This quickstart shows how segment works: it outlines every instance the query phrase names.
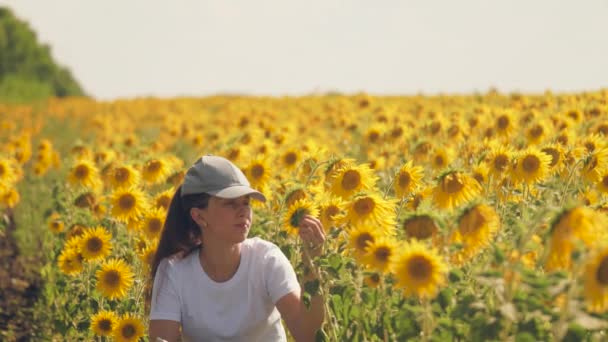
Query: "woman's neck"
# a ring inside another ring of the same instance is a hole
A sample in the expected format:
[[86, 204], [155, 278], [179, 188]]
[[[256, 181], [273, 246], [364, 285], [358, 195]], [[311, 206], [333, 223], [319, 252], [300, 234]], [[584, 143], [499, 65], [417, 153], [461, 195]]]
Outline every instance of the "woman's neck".
[[203, 269], [212, 280], [216, 282], [224, 282], [230, 280], [236, 273], [240, 264], [241, 254], [241, 243], [233, 245], [226, 245], [219, 243], [205, 243], [204, 240], [199, 253], [199, 260]]

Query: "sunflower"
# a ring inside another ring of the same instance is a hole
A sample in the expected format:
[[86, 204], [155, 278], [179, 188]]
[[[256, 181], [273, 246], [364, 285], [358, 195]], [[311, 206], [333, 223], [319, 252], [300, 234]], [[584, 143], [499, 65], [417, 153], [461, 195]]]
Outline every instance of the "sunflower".
[[410, 195], [407, 202], [407, 206], [410, 210], [414, 211], [418, 209], [423, 202], [430, 198], [431, 193], [432, 194], [433, 190], [432, 188], [427, 186], [415, 192]]
[[106, 258], [110, 254], [112, 247], [111, 240], [113, 235], [103, 227], [99, 226], [92, 228], [88, 228], [82, 237], [81, 241], [80, 250], [85, 260], [92, 261]]
[[118, 318], [114, 312], [110, 311], [102, 310], [97, 313], [91, 317], [91, 329], [95, 335], [102, 336], [111, 336], [113, 329], [116, 325]]
[[346, 220], [350, 222], [351, 225], [365, 225], [369, 226], [373, 225], [386, 232], [390, 232], [395, 224], [395, 201], [391, 200], [383, 199], [379, 194], [370, 192], [361, 192], [354, 196], [346, 205]]
[[161, 208], [167, 211], [169, 207], [174, 194], [176, 189], [170, 188], [166, 190], [159, 193], [154, 196], [153, 203], [156, 208]]
[[59, 233], [63, 231], [65, 226], [63, 221], [58, 213], [54, 213], [49, 216], [49, 217], [47, 222], [49, 230], [54, 233]]
[[559, 213], [551, 224], [549, 248], [547, 257], [545, 264], [546, 269], [550, 271], [562, 269], [569, 269], [571, 266], [571, 255], [579, 241], [588, 248], [606, 240], [605, 226], [608, 226], [608, 220], [603, 213], [587, 207], [575, 207], [566, 209]]
[[247, 176], [247, 178], [250, 182], [252, 187], [257, 189], [266, 186], [269, 182], [271, 178], [270, 170], [271, 170], [269, 162], [267, 158], [263, 157], [258, 157], [250, 162], [248, 166], [244, 169]]
[[68, 176], [68, 181], [70, 185], [76, 186], [80, 186], [96, 191], [100, 189], [101, 185], [101, 181], [99, 177], [99, 172], [93, 161], [86, 159], [76, 160], [71, 169]]
[[124, 165], [120, 166], [116, 166], [112, 168], [109, 174], [109, 181], [112, 188], [117, 190], [122, 189], [130, 188], [139, 185], [141, 177], [140, 172], [132, 166], [128, 165]]
[[115, 341], [122, 342], [130, 342], [137, 341], [144, 336], [144, 325], [140, 319], [129, 315], [127, 315], [120, 318], [116, 324], [112, 334]]
[[300, 161], [304, 158], [300, 149], [295, 147], [288, 148], [279, 155], [279, 159], [278, 162], [279, 166], [288, 171], [292, 171], [299, 165]]
[[424, 175], [423, 167], [419, 166], [414, 166], [412, 161], [409, 161], [401, 167], [395, 175], [394, 184], [394, 189], [396, 197], [403, 198], [407, 196], [417, 189], [421, 185], [421, 181]]
[[520, 153], [516, 159], [516, 165], [514, 174], [516, 182], [524, 182], [528, 184], [532, 184], [543, 181], [549, 174], [549, 168], [551, 163], [552, 157], [534, 148], [528, 148], [527, 150]]
[[549, 123], [543, 120], [538, 120], [540, 121], [535, 122], [528, 127], [527, 127], [525, 131], [525, 135], [529, 145], [536, 145], [541, 143], [546, 138], [548, 134], [551, 130]]
[[587, 305], [588, 311], [600, 313], [605, 312], [608, 308], [608, 248], [604, 246], [594, 251], [587, 261], [585, 266], [584, 283], [584, 295]]
[[435, 240], [439, 233], [440, 227], [437, 220], [432, 215], [423, 213], [418, 213], [405, 218], [402, 224], [402, 228], [405, 235], [407, 239], [425, 240], [430, 239]]
[[69, 229], [66, 236], [66, 239], [70, 239], [74, 237], [80, 237], [84, 235], [86, 228], [86, 227], [80, 224], [76, 223], [69, 228]]
[[0, 192], [0, 204], [8, 208], [13, 208], [18, 204], [20, 200], [20, 196], [16, 189], [12, 188], [4, 192]]
[[349, 242], [349, 246], [356, 260], [366, 266], [368, 261], [366, 256], [368, 249], [368, 247], [383, 235], [376, 230], [367, 226], [357, 226], [348, 230]]
[[13, 164], [12, 159], [4, 158], [0, 158], [0, 185], [8, 186], [13, 184], [16, 182], [17, 178], [13, 168]]
[[502, 136], [509, 136], [511, 132], [515, 130], [517, 122], [515, 116], [513, 112], [509, 110], [504, 110], [501, 112], [496, 114], [494, 128], [497, 133]]
[[344, 208], [346, 207], [346, 203], [341, 198], [334, 196], [330, 194], [325, 194], [319, 201], [319, 212], [320, 219], [325, 229], [329, 229], [343, 223], [345, 217]]
[[102, 149], [94, 154], [94, 161], [100, 166], [106, 165], [116, 159], [116, 153], [114, 150], [108, 149]]
[[604, 172], [599, 178], [597, 182], [596, 181], [597, 189], [600, 191], [605, 194], [608, 194], [608, 172]]
[[563, 164], [563, 160], [565, 157], [565, 152], [562, 146], [557, 144], [553, 143], [543, 146], [540, 151], [550, 156], [551, 160], [549, 164], [549, 169], [553, 172], [559, 172], [562, 168]]
[[148, 207], [147, 198], [143, 191], [135, 188], [131, 188], [127, 189], [120, 189], [115, 191], [111, 196], [112, 209], [111, 213], [117, 220], [125, 222], [132, 221], [140, 217]]
[[89, 191], [81, 194], [73, 201], [74, 205], [79, 208], [91, 208], [96, 204], [97, 200], [94, 193]]
[[499, 179], [509, 171], [513, 154], [511, 150], [508, 146], [503, 144], [491, 143], [490, 146], [490, 151], [486, 158], [487, 165], [489, 166], [489, 174], [496, 179]]
[[347, 199], [356, 193], [365, 190], [370, 190], [374, 188], [378, 179], [373, 170], [366, 164], [362, 164], [357, 166], [347, 166], [337, 171], [333, 179], [330, 191], [334, 194], [343, 198], [343, 199]]
[[97, 284], [97, 290], [105, 297], [112, 299], [119, 299], [124, 297], [129, 289], [132, 285], [134, 276], [129, 266], [123, 260], [112, 258], [114, 259], [109, 259], [103, 262], [100, 269], [96, 272]]
[[450, 171], [440, 176], [433, 192], [435, 202], [440, 208], [451, 209], [471, 200], [479, 194], [482, 188], [475, 179], [463, 173], [456, 171]]
[[452, 263], [460, 265], [466, 262], [476, 255], [482, 250], [487, 247], [495, 236], [499, 228], [500, 220], [498, 215], [493, 208], [485, 204], [476, 204], [466, 209], [457, 220], [458, 226], [451, 238], [451, 243], [462, 243], [463, 247], [452, 256]]
[[447, 264], [443, 260], [436, 250], [427, 248], [424, 244], [413, 240], [412, 242], [406, 243], [401, 253], [395, 256], [391, 264], [390, 268], [397, 280], [396, 287], [402, 288], [406, 296], [413, 296], [422, 299], [432, 299], [437, 295], [439, 288], [445, 285], [447, 281], [446, 277], [448, 270]]
[[440, 147], [434, 149], [431, 155], [431, 167], [436, 170], [441, 170], [447, 168], [453, 161], [455, 156], [455, 152], [451, 148], [447, 147]]
[[388, 271], [388, 268], [397, 251], [397, 243], [393, 238], [383, 236], [379, 238], [368, 244], [367, 249], [365, 256], [367, 263], [372, 267], [379, 272], [384, 273]]
[[608, 148], [602, 148], [594, 151], [589, 154], [585, 159], [583, 167], [581, 172], [583, 177], [587, 180], [591, 182], [596, 182], [602, 175], [606, 171], [608, 171]]
[[299, 225], [301, 220], [305, 215], [309, 215], [314, 217], [318, 217], [319, 212], [314, 203], [306, 199], [302, 199], [297, 201], [289, 207], [286, 213], [283, 218], [283, 225], [288, 233], [293, 235], [297, 235], [299, 231]]
[[377, 288], [380, 284], [382, 279], [380, 274], [375, 272], [373, 273], [366, 274], [363, 280], [365, 285], [368, 287], [373, 288]]
[[152, 208], [145, 214], [141, 223], [141, 231], [145, 234], [147, 238], [152, 239], [159, 237], [163, 227], [165, 219], [166, 213], [165, 209], [156, 208]]
[[599, 134], [592, 134], [586, 136], [579, 141], [578, 141], [577, 145], [584, 147], [587, 153], [592, 153], [603, 148], [607, 147], [606, 140], [605, 142], [605, 137]]
[[156, 246], [153, 244], [147, 244], [138, 254], [138, 255], [141, 261], [146, 267], [150, 268], [154, 259], [156, 251]]
[[335, 178], [338, 174], [343, 168], [351, 167], [355, 166], [356, 162], [355, 159], [347, 158], [337, 158], [329, 161], [324, 171], [325, 179], [324, 185], [326, 189], [330, 189], [333, 183]]
[[370, 125], [364, 133], [364, 139], [366, 144], [371, 145], [378, 145], [382, 143], [383, 139], [383, 133], [387, 131], [386, 124], [376, 123], [371, 125]]
[[432, 149], [432, 143], [426, 140], [420, 140], [415, 146], [412, 153], [413, 153], [414, 160], [417, 162], [421, 162], [425, 160], [429, 157], [429, 153]]
[[488, 183], [489, 168], [485, 162], [482, 162], [472, 168], [471, 172], [472, 176], [482, 187]]
[[145, 162], [142, 169], [141, 176], [147, 183], [152, 185], [160, 183], [165, 181], [166, 177], [171, 174], [172, 170], [169, 164], [165, 159], [161, 158], [153, 158]]
[[64, 248], [61, 252], [58, 258], [58, 265], [60, 269], [64, 274], [69, 275], [75, 275], [81, 272], [84, 268], [83, 263], [83, 257], [77, 249], [71, 248]]

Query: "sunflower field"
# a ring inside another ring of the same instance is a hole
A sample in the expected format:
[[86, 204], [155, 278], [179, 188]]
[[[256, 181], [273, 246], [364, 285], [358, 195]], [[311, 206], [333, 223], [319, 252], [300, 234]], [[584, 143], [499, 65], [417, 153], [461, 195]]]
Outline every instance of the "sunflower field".
[[[146, 341], [150, 265], [163, 224], [166, 209], [188, 166], [204, 154], [225, 156], [243, 169], [253, 187], [263, 192], [270, 201], [254, 205], [254, 223], [249, 237], [258, 236], [278, 244], [301, 276], [310, 271], [319, 272], [322, 281], [303, 284], [307, 296], [318, 291], [324, 295], [327, 315], [317, 341], [589, 341], [608, 340], [608, 89], [586, 93], [502, 94], [492, 90], [483, 94], [452, 96], [374, 96], [366, 94], [293, 97], [253, 97], [225, 96], [167, 99], [143, 98], [103, 102], [82, 98], [54, 99], [30, 105], [0, 105], [0, 237], [4, 237], [10, 223], [16, 225], [21, 242], [44, 261], [38, 271], [44, 283], [31, 318], [35, 323], [34, 340]], [[305, 212], [321, 218], [328, 237], [323, 255], [315, 259], [316, 270], [304, 269], [296, 221]], [[0, 339], [11, 340], [11, 331], [3, 331]]]

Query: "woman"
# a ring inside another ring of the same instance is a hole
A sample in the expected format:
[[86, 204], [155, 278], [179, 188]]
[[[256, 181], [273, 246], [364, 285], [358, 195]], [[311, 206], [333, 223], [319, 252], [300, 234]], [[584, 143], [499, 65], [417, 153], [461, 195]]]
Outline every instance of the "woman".
[[[243, 172], [226, 159], [215, 156], [203, 156], [190, 168], [172, 200], [152, 267], [153, 281], [149, 333], [151, 342], [159, 338], [172, 342], [180, 338], [184, 341], [286, 341], [286, 335], [281, 322], [282, 317], [295, 341], [312, 341], [324, 318], [324, 304], [321, 295], [312, 296], [310, 310], [304, 305], [295, 272], [289, 261], [277, 246], [265, 240], [247, 237], [252, 221], [251, 200], [266, 201], [263, 194], [251, 188]], [[325, 239], [323, 227], [317, 218], [305, 215], [300, 224], [300, 235], [307, 255], [314, 256], [319, 254]], [[311, 262], [305, 254], [304, 260]]]

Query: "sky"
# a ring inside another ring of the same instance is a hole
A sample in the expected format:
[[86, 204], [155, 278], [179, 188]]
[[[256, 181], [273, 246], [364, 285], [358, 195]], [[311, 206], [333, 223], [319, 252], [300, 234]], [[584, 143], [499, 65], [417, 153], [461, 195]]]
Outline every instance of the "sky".
[[211, 1], [110, 0], [98, 1], [64, 0], [0, 0], [0, 6], [7, 6], [37, 32], [39, 40], [51, 46], [53, 55], [59, 63], [69, 68], [88, 94], [99, 99], [128, 98], [146, 96], [168, 97], [225, 94], [292, 96], [330, 92], [384, 94], [394, 95], [484, 92], [494, 87], [502, 92], [540, 93], [549, 90], [556, 92], [590, 91], [608, 87], [608, 0], [569, 1], [553, 0], [464, 0], [455, 1], [329, 0], [233, 0]]

